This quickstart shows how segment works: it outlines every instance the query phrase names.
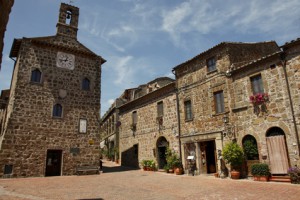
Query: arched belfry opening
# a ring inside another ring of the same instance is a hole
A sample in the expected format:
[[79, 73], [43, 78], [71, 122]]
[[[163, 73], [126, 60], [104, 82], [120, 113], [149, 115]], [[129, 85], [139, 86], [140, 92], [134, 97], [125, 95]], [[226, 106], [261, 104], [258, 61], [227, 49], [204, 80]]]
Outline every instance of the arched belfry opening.
[[71, 25], [72, 17], [72, 11], [71, 10], [67, 10], [66, 15], [66, 22], [64, 22], [68, 25]]
[[158, 138], [157, 143], [156, 145], [158, 154], [157, 155], [158, 167], [159, 169], [163, 169], [164, 167], [167, 163], [166, 158], [166, 154], [165, 156], [167, 149], [167, 148], [169, 144], [165, 137], [164, 138], [163, 136]]
[[284, 131], [281, 128], [277, 127], [272, 127], [267, 131], [266, 135], [266, 139], [270, 163], [271, 173], [274, 174], [287, 174], [287, 173], [289, 166], [288, 152], [287, 151], [286, 140]]

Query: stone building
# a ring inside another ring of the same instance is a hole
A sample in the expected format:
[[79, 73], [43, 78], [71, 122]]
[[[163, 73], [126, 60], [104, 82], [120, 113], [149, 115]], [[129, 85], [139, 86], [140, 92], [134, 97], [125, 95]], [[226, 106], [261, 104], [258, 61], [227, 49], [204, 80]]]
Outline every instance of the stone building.
[[120, 123], [119, 144], [119, 148], [121, 159], [121, 164], [125, 166], [139, 167], [142, 160], [152, 160], [156, 161], [158, 168], [162, 169], [166, 163], [165, 153], [168, 145], [172, 149], [179, 154], [178, 126], [176, 94], [175, 83], [173, 79], [162, 77], [163, 78], [158, 78], [144, 85], [141, 85], [134, 93], [134, 99], [119, 107], [119, 119]]
[[[188, 163], [187, 156], [194, 156], [196, 163], [196, 173], [201, 174], [221, 172], [221, 155], [223, 146], [227, 141], [236, 140], [242, 147], [249, 139], [258, 149], [258, 155], [253, 159], [265, 160], [270, 163], [273, 173], [279, 174], [284, 172], [275, 171], [274, 157], [277, 153], [272, 147], [272, 141], [268, 142], [268, 137], [276, 135], [284, 135], [282, 143], [286, 142], [286, 147], [287, 151], [281, 150], [287, 154], [282, 153], [283, 159], [293, 160], [294, 154], [294, 150], [297, 145], [295, 138], [295, 133], [294, 126], [292, 122], [290, 107], [284, 73], [280, 58], [281, 50], [276, 43], [272, 42], [252, 43], [235, 43], [225, 42], [218, 45], [177, 66], [173, 70], [175, 71], [178, 90], [179, 104], [181, 145], [183, 160], [186, 169], [188, 170]], [[261, 101], [249, 101], [260, 94]], [[279, 161], [284, 163], [285, 167], [291, 164], [289, 161]]]
[[0, 176], [9, 177], [48, 176], [70, 175], [74, 174], [78, 165], [99, 165], [99, 126], [101, 66], [105, 61], [102, 57], [97, 55], [77, 41], [77, 37], [79, 13], [79, 8], [62, 3], [60, 9], [56, 35], [45, 37], [15, 39], [9, 56], [16, 59], [13, 73], [8, 104], [5, 109], [5, 117], [0, 142], [1, 146], [0, 155]]
[[14, 3], [14, 0], [0, 0], [0, 54], [1, 52], [0, 59], [0, 71], [1, 69], [2, 57], [2, 53], [4, 45], [4, 39], [6, 28], [8, 23], [9, 17], [11, 10], [12, 7]]

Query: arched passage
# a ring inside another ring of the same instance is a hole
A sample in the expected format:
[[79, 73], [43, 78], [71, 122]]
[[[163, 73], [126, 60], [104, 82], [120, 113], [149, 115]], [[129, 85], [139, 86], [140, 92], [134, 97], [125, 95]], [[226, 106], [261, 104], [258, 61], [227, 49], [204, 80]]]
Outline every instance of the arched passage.
[[271, 172], [273, 174], [287, 174], [288, 168], [289, 168], [289, 164], [287, 150], [285, 137], [285, 133], [284, 132], [281, 128], [277, 127], [272, 127], [267, 131], [266, 136], [267, 145], [269, 156]]
[[158, 157], [157, 155], [158, 163], [158, 167], [159, 169], [163, 169], [164, 167], [167, 163], [166, 159], [166, 155], [165, 154], [168, 146], [168, 142], [165, 137], [160, 137], [159, 139], [158, 137], [157, 143], [157, 147]]

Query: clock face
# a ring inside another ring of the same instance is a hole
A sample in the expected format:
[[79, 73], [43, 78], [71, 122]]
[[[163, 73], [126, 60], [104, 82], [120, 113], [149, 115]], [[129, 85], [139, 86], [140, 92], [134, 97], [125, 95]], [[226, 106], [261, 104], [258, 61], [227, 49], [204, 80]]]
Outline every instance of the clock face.
[[63, 68], [67, 69], [72, 70], [74, 69], [75, 61], [75, 56], [72, 54], [65, 53], [61, 52], [58, 52], [57, 55], [57, 59], [56, 61], [57, 67]]

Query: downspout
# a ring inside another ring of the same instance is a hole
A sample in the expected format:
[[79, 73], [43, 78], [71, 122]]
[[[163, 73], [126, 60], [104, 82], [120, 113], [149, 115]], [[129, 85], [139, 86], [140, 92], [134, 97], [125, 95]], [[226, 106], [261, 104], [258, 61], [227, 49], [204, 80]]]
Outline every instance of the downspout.
[[[176, 97], [177, 115], [178, 131], [178, 136], [179, 152], [180, 159], [182, 162], [182, 158], [181, 143], [181, 132], [180, 117], [179, 106], [179, 102], [178, 91], [177, 82], [175, 82], [177, 84], [175, 84], [176, 86], [175, 91]], [[177, 77], [174, 69], [173, 68], [172, 72], [175, 76], [175, 81], [177, 80]]]
[[294, 126], [296, 139], [297, 141], [298, 151], [297, 155], [299, 156], [300, 150], [300, 144], [299, 139], [298, 130], [296, 122], [296, 118], [295, 117], [293, 103], [291, 95], [289, 83], [286, 69], [286, 57], [284, 53], [282, 53], [281, 56], [281, 60], [283, 67], [284, 74], [287, 87], [289, 101], [292, 115], [292, 118]]

